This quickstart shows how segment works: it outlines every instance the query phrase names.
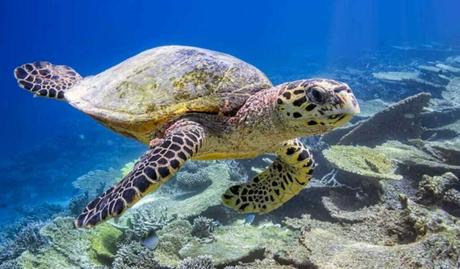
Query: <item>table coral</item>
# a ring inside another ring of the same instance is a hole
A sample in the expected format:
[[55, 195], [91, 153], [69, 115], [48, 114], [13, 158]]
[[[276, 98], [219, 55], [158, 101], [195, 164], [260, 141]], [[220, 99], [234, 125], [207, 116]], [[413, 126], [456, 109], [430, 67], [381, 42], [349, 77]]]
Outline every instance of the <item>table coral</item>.
[[391, 179], [396, 180], [401, 179], [401, 176], [394, 173], [396, 168], [395, 163], [380, 152], [371, 148], [363, 146], [351, 146], [335, 145], [323, 151], [323, 154], [328, 161], [336, 168], [346, 172], [376, 179]]

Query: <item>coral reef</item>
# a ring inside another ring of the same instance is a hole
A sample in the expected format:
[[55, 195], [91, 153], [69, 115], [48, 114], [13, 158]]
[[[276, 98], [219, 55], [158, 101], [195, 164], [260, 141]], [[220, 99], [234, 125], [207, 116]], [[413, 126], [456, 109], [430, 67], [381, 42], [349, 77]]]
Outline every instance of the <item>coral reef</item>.
[[416, 194], [417, 202], [427, 205], [436, 205], [441, 206], [448, 212], [455, 216], [460, 217], [460, 182], [458, 178], [452, 173], [449, 172], [439, 176], [434, 176], [424, 175], [419, 183], [418, 189]]
[[118, 250], [111, 268], [116, 269], [158, 269], [162, 268], [155, 259], [153, 251], [143, 246], [139, 242], [133, 241], [127, 244], [123, 244]]
[[336, 168], [349, 173], [377, 179], [392, 179], [396, 180], [401, 179], [400, 175], [395, 174], [396, 165], [387, 157], [383, 154], [371, 148], [362, 146], [348, 146], [336, 145], [338, 146], [333, 146], [323, 151], [324, 157]]
[[292, 232], [287, 229], [279, 227], [270, 223], [256, 227], [249, 225], [235, 223], [228, 226], [221, 226], [216, 229], [213, 234], [215, 238], [213, 242], [206, 244], [201, 244], [199, 240], [194, 239], [187, 243], [179, 252], [182, 257], [194, 257], [202, 255], [210, 255], [213, 261], [216, 266], [223, 265], [230, 265], [235, 264], [239, 261], [252, 261], [258, 258], [264, 257], [265, 248], [274, 253], [281, 253], [288, 242], [294, 239]]
[[88, 193], [89, 197], [95, 197], [116, 183], [121, 177], [121, 172], [111, 168], [107, 171], [103, 170], [94, 170], [87, 173], [77, 178], [72, 184], [76, 188], [80, 190], [84, 193]]
[[17, 263], [16, 258], [18, 258], [23, 252], [27, 251], [32, 253], [36, 253], [42, 247], [48, 245], [49, 242], [47, 238], [42, 235], [39, 231], [46, 223], [39, 221], [34, 222], [29, 222], [22, 226], [12, 238], [7, 237], [3, 239], [0, 245], [0, 262], [13, 264]]
[[193, 221], [193, 224], [191, 234], [196, 237], [205, 239], [206, 238], [212, 238], [212, 233], [215, 229], [217, 225], [217, 223], [212, 219], [205, 217], [201, 216], [197, 216]]
[[212, 260], [209, 256], [199, 256], [195, 258], [185, 258], [177, 268], [178, 269], [216, 269], [213, 265]]
[[456, 189], [452, 188], [445, 192], [443, 198], [443, 206], [446, 211], [455, 216], [460, 217], [460, 191]]
[[360, 113], [354, 117], [364, 118], [368, 118], [385, 109], [389, 106], [389, 104], [380, 99], [371, 99], [373, 100], [368, 100], [364, 102], [360, 102]]
[[193, 238], [191, 234], [193, 228], [191, 223], [186, 220], [175, 220], [164, 227], [164, 228], [157, 232], [159, 239], [159, 243], [157, 247], [154, 252], [156, 258], [160, 265], [165, 266], [177, 266], [182, 260], [179, 252], [184, 246], [188, 242]]
[[313, 220], [307, 214], [300, 219], [287, 219], [286, 224], [300, 231], [299, 244], [293, 244], [290, 251], [284, 258], [293, 264], [305, 262], [314, 264], [319, 268], [364, 268], [386, 266], [390, 268], [455, 268], [460, 253], [458, 237], [460, 233], [456, 220], [439, 212], [433, 213], [421, 207], [409, 200], [406, 208], [398, 210], [389, 210], [383, 204], [355, 212], [353, 216], [363, 215], [357, 219], [353, 217], [354, 221], [350, 221], [349, 217], [332, 222]]
[[424, 175], [422, 179], [419, 183], [417, 194], [418, 202], [426, 204], [431, 204], [436, 203], [442, 201], [445, 194], [456, 185], [460, 185], [460, 181], [454, 174], [450, 173], [446, 173], [440, 176], [434, 176]]
[[139, 208], [133, 209], [127, 220], [127, 228], [125, 228], [124, 236], [126, 241], [137, 240], [142, 240], [152, 235], [172, 220], [172, 218], [167, 215], [168, 213], [165, 208], [160, 208], [160, 210], [156, 211], [151, 210], [149, 207], [143, 207]]
[[249, 176], [247, 170], [241, 165], [239, 161], [233, 160], [227, 160], [223, 161], [220, 162], [222, 162], [229, 167], [230, 177], [230, 179], [236, 182], [244, 182], [248, 180]]
[[338, 171], [336, 169], [332, 169], [329, 173], [327, 173], [323, 176], [321, 178], [317, 179], [314, 178], [311, 182], [310, 185], [315, 184], [315, 183], [321, 185], [333, 187], [339, 187], [344, 186], [343, 184], [337, 181], [337, 175]]
[[78, 230], [74, 228], [73, 222], [73, 218], [63, 217], [58, 217], [41, 229], [40, 234], [48, 238], [49, 244], [39, 249], [34, 253], [27, 251], [23, 252], [19, 259], [19, 263], [22, 268], [32, 268], [36, 269], [47, 268], [102, 268], [105, 266], [110, 265], [113, 259], [121, 233], [119, 230], [110, 225], [106, 224], [99, 226], [92, 230]]
[[274, 258], [268, 258], [261, 260], [256, 260], [253, 262], [241, 264], [233, 266], [226, 266], [225, 269], [293, 269], [300, 268], [313, 269], [317, 269], [317, 267], [309, 263], [294, 264], [290, 261], [285, 260], [282, 256], [277, 256]]
[[26, 269], [33, 268], [40, 269], [61, 267], [62, 268], [92, 268], [97, 267], [90, 257], [86, 255], [81, 255], [88, 252], [89, 248], [89, 240], [87, 234], [82, 231], [74, 229], [72, 218], [57, 218], [40, 230], [41, 234], [49, 238], [50, 242], [50, 245], [39, 250], [38, 253], [34, 254], [30, 252], [24, 252], [19, 259], [19, 262], [22, 267]]
[[407, 87], [418, 87], [435, 91], [441, 89], [442, 89], [442, 85], [428, 81], [428, 80], [421, 78], [421, 74], [418, 72], [397, 72], [391, 71], [393, 72], [377, 72], [372, 74], [376, 79], [380, 80], [385, 83], [393, 84], [401, 84]]
[[[386, 71], [390, 67], [374, 62], [369, 58], [362, 70], [348, 67], [331, 73], [335, 77], [348, 81], [353, 88], [361, 90], [360, 102], [363, 113], [350, 124], [323, 136], [302, 139], [311, 146], [319, 166], [315, 169], [314, 180], [297, 196], [277, 210], [260, 216], [238, 214], [222, 206], [220, 196], [228, 187], [248, 178], [252, 166], [255, 173], [271, 162], [271, 156], [266, 155], [251, 161], [189, 161], [176, 176], [152, 195], [148, 195], [116, 220], [111, 220], [92, 229], [74, 229], [72, 216], [77, 215], [90, 199], [129, 172], [134, 162], [127, 163], [122, 169], [94, 170], [77, 179], [74, 184], [80, 191], [70, 202], [67, 211], [62, 212], [62, 208], [21, 209], [24, 215], [33, 215], [38, 217], [2, 229], [0, 251], [0, 269], [58, 268], [83, 269], [127, 268], [201, 269], [224, 268], [230, 269], [329, 268], [460, 268], [460, 120], [459, 82], [460, 56], [453, 56], [443, 61], [415, 61], [405, 66], [391, 65], [396, 71]], [[418, 93], [421, 85], [428, 93]]]
[[89, 234], [90, 257], [94, 260], [103, 265], [107, 265], [112, 263], [114, 259], [118, 247], [117, 246], [120, 241], [122, 237], [122, 231], [110, 225], [102, 225], [99, 227], [98, 225], [97, 229], [92, 230]]
[[27, 250], [34, 253], [41, 247], [48, 244], [48, 240], [44, 236], [40, 234], [40, 230], [46, 223], [40, 222], [31, 222], [21, 229], [17, 235], [14, 241], [14, 247], [20, 251]]
[[[234, 183], [230, 178], [230, 173], [229, 168], [224, 162], [208, 162], [208, 165], [202, 168], [203, 172], [207, 173], [208, 177], [214, 179], [208, 187], [198, 194], [179, 198], [169, 192], [157, 192], [144, 198], [132, 208], [135, 209], [144, 207], [151, 212], [160, 212], [164, 211], [168, 212], [168, 216], [180, 218], [186, 218], [199, 215], [207, 209], [221, 204], [221, 196], [224, 191]], [[130, 216], [135, 211], [131, 209], [126, 212], [120, 219], [120, 223], [125, 223]], [[169, 182], [164, 185], [172, 184], [175, 182]]]
[[182, 171], [180, 171], [176, 176], [176, 182], [179, 188], [180, 188], [187, 191], [200, 191], [204, 189], [210, 185], [212, 181], [213, 180], [208, 177], [208, 175], [205, 171], [201, 170], [199, 170], [195, 172], [189, 172], [186, 170]]
[[444, 91], [442, 93], [442, 97], [445, 99], [457, 104], [458, 105], [460, 105], [460, 98], [458, 93], [460, 92], [460, 77], [455, 77], [457, 78], [452, 79], [446, 87]]
[[[420, 114], [425, 106], [427, 106], [431, 96], [429, 93], [419, 93], [419, 94], [409, 97], [390, 106], [366, 120], [359, 123], [349, 132], [340, 138], [339, 144], [346, 145], [359, 145], [374, 146], [392, 139], [403, 141], [410, 139], [420, 138], [424, 131], [421, 123]], [[328, 143], [333, 142], [324, 137]]]
[[406, 176], [413, 178], [419, 178], [424, 174], [439, 174], [449, 172], [456, 174], [460, 173], [460, 166], [448, 163], [446, 159], [442, 158], [439, 154], [429, 148], [425, 148], [425, 142], [417, 141], [411, 141], [416, 145], [409, 145], [401, 143], [402, 142], [391, 140], [393, 141], [388, 141], [376, 147], [375, 149], [384, 154], [389, 158], [397, 161], [400, 167], [400, 172]]
[[17, 260], [13, 259], [14, 260], [8, 260], [0, 263], [0, 269], [21, 269], [21, 266], [18, 264]]
[[62, 215], [64, 207], [58, 204], [55, 204], [46, 202], [35, 205], [27, 205], [14, 207], [16, 212], [23, 216], [18, 221], [10, 227], [14, 227], [16, 233], [25, 225], [30, 222], [46, 222], [51, 219], [58, 216]]
[[78, 194], [70, 199], [68, 206], [68, 209], [71, 216], [78, 216], [84, 209], [89, 202], [91, 202], [91, 199], [87, 192], [82, 193]]

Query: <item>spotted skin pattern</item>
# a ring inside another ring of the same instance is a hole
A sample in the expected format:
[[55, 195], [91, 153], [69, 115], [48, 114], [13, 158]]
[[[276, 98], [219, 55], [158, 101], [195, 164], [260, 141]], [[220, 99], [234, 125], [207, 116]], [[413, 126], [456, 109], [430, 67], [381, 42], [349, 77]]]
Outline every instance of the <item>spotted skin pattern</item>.
[[48, 62], [40, 61], [42, 62], [37, 62], [24, 64], [18, 67], [14, 70], [14, 74], [19, 86], [29, 91], [35, 95], [38, 96], [60, 99], [64, 99], [65, 90], [70, 88], [77, 83], [82, 80], [82, 77], [70, 67], [63, 65], [54, 65]]
[[232, 186], [222, 195], [223, 204], [241, 213], [267, 213], [279, 207], [295, 196], [304, 188], [311, 179], [315, 163], [309, 151], [297, 138], [283, 143], [276, 152], [278, 157], [267, 169], [260, 174], [254, 177], [250, 182]]
[[173, 176], [187, 160], [191, 158], [202, 146], [206, 135], [205, 130], [202, 126], [194, 122], [184, 120], [178, 122], [171, 127], [162, 140], [154, 147], [145, 153], [135, 165], [133, 169], [120, 183], [106, 191], [100, 196], [87, 205], [83, 212], [75, 221], [75, 227], [92, 227], [103, 221], [120, 215], [145, 195], [156, 190], [161, 184], [165, 182]]
[[[338, 114], [336, 111], [340, 110], [344, 104], [352, 103], [357, 108], [357, 100], [350, 94], [351, 90], [346, 84], [337, 82], [333, 80], [323, 79], [316, 79], [314, 80], [301, 80], [287, 83], [281, 87], [280, 94], [277, 99], [278, 110], [287, 118], [294, 120], [301, 120], [303, 125], [313, 126], [317, 125], [322, 126], [330, 126], [337, 127], [348, 121], [347, 114]], [[345, 99], [353, 98], [351, 101]]]

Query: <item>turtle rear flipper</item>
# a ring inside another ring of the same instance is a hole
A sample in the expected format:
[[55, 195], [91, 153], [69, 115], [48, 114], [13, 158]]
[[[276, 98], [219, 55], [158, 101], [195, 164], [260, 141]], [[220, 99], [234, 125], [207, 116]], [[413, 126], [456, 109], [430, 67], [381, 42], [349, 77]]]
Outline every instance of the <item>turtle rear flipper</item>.
[[40, 96], [58, 99], [64, 99], [64, 95], [65, 91], [73, 86], [80, 81], [82, 78], [76, 71], [69, 67], [64, 65], [54, 65], [48, 62], [41, 61], [37, 62], [24, 64], [18, 67], [14, 70], [14, 74], [19, 86], [27, 90], [37, 96]]
[[230, 187], [222, 196], [223, 204], [241, 213], [267, 213], [279, 207], [295, 196], [305, 187], [312, 177], [314, 162], [312, 156], [307, 148], [297, 139], [293, 140], [287, 141], [276, 151], [278, 157], [267, 169], [255, 177], [249, 182]]

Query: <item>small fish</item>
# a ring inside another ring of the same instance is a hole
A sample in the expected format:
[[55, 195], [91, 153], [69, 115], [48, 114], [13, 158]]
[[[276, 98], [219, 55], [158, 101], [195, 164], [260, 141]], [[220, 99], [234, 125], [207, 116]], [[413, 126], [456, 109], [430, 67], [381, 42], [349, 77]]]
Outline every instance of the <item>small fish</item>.
[[148, 237], [142, 241], [142, 245], [148, 248], [153, 250], [154, 249], [158, 246], [159, 242], [159, 240], [158, 236], [154, 235]]
[[248, 214], [247, 216], [246, 214], [245, 220], [245, 224], [252, 224], [255, 218], [255, 214]]

